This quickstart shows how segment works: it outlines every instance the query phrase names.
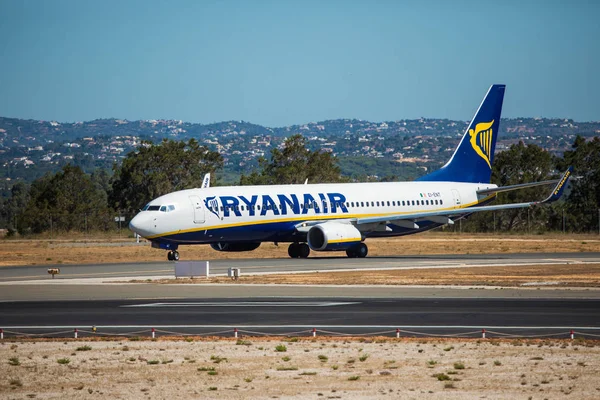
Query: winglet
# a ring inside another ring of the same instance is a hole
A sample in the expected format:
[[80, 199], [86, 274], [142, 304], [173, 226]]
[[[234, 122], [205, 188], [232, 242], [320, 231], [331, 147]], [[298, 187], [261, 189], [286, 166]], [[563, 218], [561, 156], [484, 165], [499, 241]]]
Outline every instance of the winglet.
[[563, 193], [569, 178], [572, 173], [573, 168], [571, 165], [565, 172], [554, 188], [550, 196], [540, 203], [546, 203], [553, 202], [557, 200], [561, 197]]

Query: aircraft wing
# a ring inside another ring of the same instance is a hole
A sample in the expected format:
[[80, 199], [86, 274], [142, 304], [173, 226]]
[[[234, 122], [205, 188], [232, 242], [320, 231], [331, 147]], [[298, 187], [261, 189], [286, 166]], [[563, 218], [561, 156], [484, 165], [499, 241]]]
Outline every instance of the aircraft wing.
[[[545, 199], [541, 201], [485, 206], [480, 206], [431, 211], [407, 213], [377, 217], [356, 218], [349, 221], [355, 225], [361, 225], [381, 223], [393, 223], [403, 221], [417, 225], [414, 227], [418, 229], [417, 220], [429, 220], [442, 223], [447, 223], [452, 224], [452, 216], [468, 214], [476, 212], [521, 208], [525, 208], [556, 201], [562, 196], [568, 180], [572, 172], [572, 167], [570, 167], [559, 180], [549, 196]], [[543, 183], [547, 184], [548, 180]]]

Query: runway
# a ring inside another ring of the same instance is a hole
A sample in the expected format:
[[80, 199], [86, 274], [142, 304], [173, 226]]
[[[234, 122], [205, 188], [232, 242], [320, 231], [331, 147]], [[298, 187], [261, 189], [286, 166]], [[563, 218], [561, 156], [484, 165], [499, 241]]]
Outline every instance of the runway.
[[482, 328], [509, 333], [546, 335], [572, 330], [600, 334], [600, 300], [449, 299], [373, 299], [352, 297], [348, 298], [287, 298], [207, 299], [115, 301], [93, 301], [67, 302], [63, 301], [0, 303], [0, 326], [8, 331], [47, 332], [68, 329], [67, 336], [72, 336], [72, 327], [85, 331], [96, 325], [99, 333], [129, 332], [152, 327], [167, 329], [183, 334], [201, 333], [222, 329], [226, 331], [224, 335], [231, 336], [233, 328], [268, 333], [279, 333], [314, 328], [348, 334], [400, 329], [439, 334], [451, 334], [475, 330], [478, 335]]
[[[47, 275], [48, 266], [0, 267], [0, 328], [6, 332], [39, 333], [51, 336], [62, 329], [63, 335], [71, 336], [74, 328], [82, 328], [82, 335], [94, 325], [103, 334], [142, 331], [148, 334], [151, 327], [181, 334], [205, 334], [216, 331], [229, 336], [234, 328], [247, 331], [280, 334], [317, 329], [338, 334], [364, 334], [376, 331], [414, 333], [448, 335], [470, 332], [478, 334], [487, 327], [502, 334], [531, 335], [562, 335], [572, 329], [591, 334], [600, 332], [600, 290], [593, 288], [482, 288], [379, 286], [355, 285], [276, 285], [244, 284], [243, 280], [226, 284], [164, 284], [130, 283], [130, 279], [173, 275], [173, 262], [59, 266], [61, 273], [53, 280]], [[229, 267], [241, 268], [243, 274], [285, 273], [319, 271], [394, 269], [508, 266], [551, 264], [600, 263], [600, 253], [552, 253], [548, 254], [507, 254], [377, 257], [362, 259], [351, 259], [344, 257], [297, 259], [252, 259], [211, 261], [211, 274], [224, 274]]]

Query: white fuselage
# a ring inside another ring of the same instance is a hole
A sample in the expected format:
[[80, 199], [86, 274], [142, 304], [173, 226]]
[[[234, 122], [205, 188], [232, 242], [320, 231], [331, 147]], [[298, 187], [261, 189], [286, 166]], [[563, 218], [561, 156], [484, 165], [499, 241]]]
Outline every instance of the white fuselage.
[[[213, 187], [178, 191], [159, 197], [148, 204], [131, 222], [130, 227], [140, 235], [154, 241], [182, 244], [228, 242], [260, 242], [264, 241], [289, 242], [306, 239], [297, 228], [303, 224], [336, 220], [341, 221], [371, 217], [472, 207], [491, 200], [493, 196], [477, 196], [477, 190], [497, 187], [496, 185], [453, 182], [399, 182], [395, 183], [367, 183]], [[396, 224], [384, 224], [382, 229], [374, 227], [362, 231], [364, 237], [407, 235], [443, 225], [437, 221], [422, 219], [418, 229]]]

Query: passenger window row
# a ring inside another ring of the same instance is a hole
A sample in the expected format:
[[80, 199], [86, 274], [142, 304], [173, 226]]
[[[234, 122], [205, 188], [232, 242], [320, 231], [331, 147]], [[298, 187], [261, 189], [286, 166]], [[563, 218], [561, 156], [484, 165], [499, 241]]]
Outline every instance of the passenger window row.
[[[336, 208], [343, 206], [347, 208], [356, 207], [383, 207], [387, 206], [398, 207], [425, 205], [443, 205], [443, 199], [422, 200], [383, 201], [359, 202], [333, 203], [323, 202], [322, 204], [324, 209], [328, 209], [330, 205]], [[220, 211], [224, 211], [226, 209], [229, 211], [248, 211], [251, 209], [261, 211], [261, 205], [245, 206], [247, 205], [237, 205], [235, 206], [220, 206]], [[301, 210], [308, 209], [319, 208], [317, 201], [310, 203], [303, 203], [299, 205]], [[262, 208], [268, 210], [277, 209], [281, 210], [284, 208], [282, 204], [277, 205], [263, 204]]]

